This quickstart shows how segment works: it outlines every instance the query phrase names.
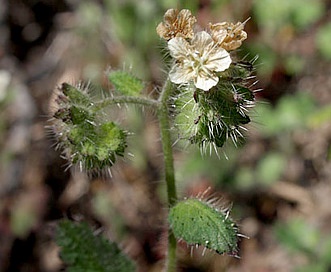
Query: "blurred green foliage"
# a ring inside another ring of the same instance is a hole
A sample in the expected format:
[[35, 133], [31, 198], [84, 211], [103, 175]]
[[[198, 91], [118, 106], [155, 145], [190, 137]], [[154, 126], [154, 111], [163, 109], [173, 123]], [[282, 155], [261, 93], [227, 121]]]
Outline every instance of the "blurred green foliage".
[[286, 162], [286, 158], [283, 154], [276, 152], [270, 152], [266, 154], [265, 154], [264, 158], [258, 163], [257, 168], [256, 174], [257, 176], [257, 181], [261, 182], [268, 185], [273, 183], [279, 180], [285, 168]]
[[298, 31], [299, 31], [312, 24], [316, 22], [321, 16], [325, 10], [323, 2], [319, 0], [290, 0], [292, 1], [284, 0], [255, 0], [253, 8], [254, 14], [256, 17], [256, 21], [261, 29], [266, 32], [271, 36], [281, 29], [283, 27], [289, 25], [293, 27]]
[[330, 253], [331, 255], [331, 235], [323, 236], [319, 230], [315, 227], [306, 222], [302, 219], [295, 218], [286, 223], [280, 223], [275, 226], [274, 230], [276, 236], [281, 244], [285, 246], [291, 254], [303, 254], [307, 259], [307, 264], [301, 267], [296, 268], [295, 271], [302, 272], [310, 271], [314, 271], [320, 272], [329, 271], [331, 264]]
[[[299, 52], [293, 52], [293, 49], [288, 50], [293, 44], [294, 35], [301, 35], [314, 27], [326, 12], [324, 0], [294, 0], [290, 1], [284, 0], [254, 0], [252, 10], [254, 23], [257, 25], [259, 33], [256, 39], [246, 46], [249, 51], [260, 56], [261, 66], [257, 67], [258, 73], [267, 78], [273, 71], [276, 65], [284, 66], [287, 72], [291, 75], [302, 71], [307, 61]], [[330, 38], [330, 31], [327, 25], [318, 29], [316, 41], [317, 46], [323, 56], [329, 59], [330, 55], [330, 48], [328, 45]]]
[[325, 106], [320, 108], [310, 115], [308, 119], [308, 123], [309, 127], [313, 128], [317, 128], [325, 124], [331, 120], [331, 105], [327, 105]]
[[331, 48], [330, 44], [331, 36], [331, 23], [329, 23], [325, 25], [318, 29], [318, 31], [316, 35], [316, 44], [317, 48], [323, 57], [327, 59], [327, 60], [331, 60]]
[[255, 118], [256, 123], [260, 125], [259, 130], [263, 136], [268, 137], [280, 135], [293, 131], [297, 129], [306, 127], [309, 119], [316, 109], [315, 102], [311, 96], [304, 92], [299, 92], [294, 95], [286, 95], [280, 98], [280, 99], [274, 107], [270, 104], [261, 102], [257, 106], [256, 110], [257, 114]]
[[38, 216], [35, 210], [35, 207], [32, 207], [26, 203], [23, 205], [20, 203], [15, 203], [14, 207], [13, 208], [10, 220], [10, 227], [13, 233], [19, 237], [21, 238], [25, 238], [36, 224], [38, 221]]

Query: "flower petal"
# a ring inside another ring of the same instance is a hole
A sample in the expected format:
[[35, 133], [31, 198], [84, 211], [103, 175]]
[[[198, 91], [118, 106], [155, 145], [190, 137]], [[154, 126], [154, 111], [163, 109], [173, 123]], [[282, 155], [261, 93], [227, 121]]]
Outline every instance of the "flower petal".
[[184, 39], [180, 37], [175, 37], [168, 42], [168, 48], [172, 57], [179, 60], [184, 59], [185, 59], [190, 52], [191, 50], [189, 43]]
[[194, 71], [190, 71], [187, 69], [183, 69], [182, 65], [179, 64], [175, 64], [170, 71], [169, 74], [170, 81], [176, 84], [180, 84], [187, 83], [192, 80], [193, 80], [195, 76], [193, 72]]
[[196, 50], [200, 51], [198, 52], [204, 52], [202, 51], [209, 50], [213, 45], [213, 40], [211, 36], [205, 31], [201, 31], [197, 33], [196, 34], [192, 40], [192, 44]]
[[218, 83], [219, 79], [217, 76], [209, 77], [203, 76], [198, 75], [196, 79], [195, 84], [196, 87], [205, 91], [207, 91], [211, 89], [213, 87]]
[[228, 69], [232, 61], [230, 55], [225, 49], [221, 48], [217, 48], [214, 52], [210, 54], [208, 61], [205, 65], [206, 68], [212, 71], [220, 72], [225, 70]]

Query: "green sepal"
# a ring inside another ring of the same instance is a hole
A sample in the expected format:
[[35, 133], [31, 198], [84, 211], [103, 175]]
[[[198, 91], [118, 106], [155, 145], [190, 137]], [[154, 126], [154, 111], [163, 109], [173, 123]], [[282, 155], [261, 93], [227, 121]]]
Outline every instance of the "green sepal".
[[241, 126], [248, 124], [251, 120], [247, 114], [246, 107], [251, 105], [254, 101], [254, 93], [247, 88], [238, 84], [220, 82], [216, 87], [207, 92], [198, 92], [199, 100], [199, 105], [201, 113], [201, 117], [199, 121], [199, 128], [195, 137], [199, 142], [215, 143], [217, 147], [222, 147], [228, 138], [231, 138], [236, 145], [239, 139], [243, 137], [240, 131]]
[[[91, 124], [94, 120], [95, 119], [94, 114], [87, 109], [81, 107], [75, 106], [71, 106], [69, 110], [70, 114], [70, 118], [71, 122], [75, 125], [80, 125]], [[90, 122], [87, 122], [88, 121]]]
[[241, 132], [244, 126], [250, 122], [250, 117], [248, 116], [249, 108], [254, 106], [255, 99], [254, 92], [247, 87], [248, 83], [248, 79], [252, 73], [253, 67], [251, 63], [242, 61], [232, 64], [228, 69], [221, 73], [218, 84], [208, 91], [204, 91], [196, 89], [191, 86], [185, 90], [180, 90], [175, 96], [175, 104], [177, 112], [175, 123], [180, 132], [181, 137], [188, 140], [193, 144], [197, 144], [205, 149], [208, 144], [212, 144], [216, 147], [222, 147], [229, 138], [237, 145], [243, 142], [243, 135]]
[[91, 100], [87, 94], [81, 91], [77, 88], [67, 83], [63, 83], [60, 89], [63, 93], [70, 101], [73, 104], [89, 107], [91, 104], [92, 103]]
[[196, 125], [197, 120], [198, 122], [199, 116], [199, 110], [196, 102], [193, 97], [192, 92], [187, 91], [183, 91], [183, 92], [176, 95], [174, 103], [175, 107], [177, 110], [175, 120], [175, 126], [179, 131], [180, 137], [186, 139], [190, 139], [190, 138], [194, 132]]
[[223, 72], [221, 74], [221, 80], [225, 82], [240, 83], [242, 83], [250, 77], [254, 68], [252, 63], [244, 61], [238, 61], [240, 62], [235, 62], [231, 63], [230, 67]]
[[230, 255], [236, 255], [237, 251], [238, 235], [238, 230], [234, 222], [229, 218], [228, 214], [218, 209], [199, 199], [190, 198], [179, 202], [169, 210], [169, 220], [170, 226], [176, 238], [184, 240], [188, 245], [201, 245], [213, 250], [220, 254], [226, 253]]
[[115, 89], [123, 95], [130, 96], [137, 96], [140, 94], [144, 87], [144, 85], [142, 81], [136, 77], [124, 71], [116, 70], [118, 71], [110, 71], [108, 75], [108, 78], [110, 82], [114, 85]]
[[68, 266], [66, 271], [71, 272], [91, 271], [96, 272], [131, 272], [135, 271], [135, 264], [120, 250], [116, 244], [107, 240], [101, 236], [95, 236], [86, 223], [77, 223], [67, 220], [62, 220], [58, 226], [56, 236], [56, 242], [60, 247], [60, 255], [62, 259]]

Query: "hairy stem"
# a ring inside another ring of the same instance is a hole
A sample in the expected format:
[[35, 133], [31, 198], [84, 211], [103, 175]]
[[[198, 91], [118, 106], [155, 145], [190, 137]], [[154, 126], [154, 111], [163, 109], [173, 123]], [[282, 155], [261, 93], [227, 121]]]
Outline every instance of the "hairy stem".
[[151, 107], [156, 109], [157, 107], [158, 109], [159, 102], [155, 100], [146, 98], [130, 96], [116, 96], [114, 97], [110, 97], [106, 98], [101, 101], [95, 103], [98, 107], [103, 108], [111, 105], [118, 104], [137, 104], [139, 105]]
[[[157, 110], [160, 127], [161, 140], [163, 149], [165, 173], [165, 179], [167, 188], [168, 204], [170, 208], [176, 203], [177, 199], [174, 170], [173, 153], [170, 129], [170, 125], [168, 103], [170, 97], [172, 86], [170, 82], [166, 81], [158, 100], [154, 100], [146, 98], [125, 96], [110, 97], [96, 103], [96, 106], [100, 107], [100, 109], [105, 107], [117, 104], [134, 104], [153, 108]], [[177, 242], [171, 230], [169, 230], [168, 241], [168, 250], [166, 272], [176, 272], [176, 248]]]
[[[171, 137], [170, 130], [170, 125], [168, 103], [172, 87], [171, 82], [167, 81], [164, 86], [158, 101], [159, 101], [158, 115], [160, 126], [161, 139], [162, 143], [164, 159], [165, 173], [165, 177], [167, 188], [168, 204], [170, 208], [176, 203], [177, 199], [177, 195], [175, 181], [174, 169], [173, 154]], [[169, 230], [168, 241], [167, 269], [166, 272], [174, 272], [176, 269], [176, 240], [171, 230]]]

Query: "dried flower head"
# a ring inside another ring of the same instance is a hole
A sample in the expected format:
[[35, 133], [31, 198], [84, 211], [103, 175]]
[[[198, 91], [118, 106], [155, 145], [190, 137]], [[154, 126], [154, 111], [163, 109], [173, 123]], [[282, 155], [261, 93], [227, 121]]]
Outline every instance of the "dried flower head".
[[229, 53], [221, 47], [217, 46], [210, 35], [204, 31], [200, 31], [194, 36], [190, 43], [181, 37], [175, 37], [168, 42], [168, 47], [171, 55], [176, 61], [169, 73], [170, 81], [176, 84], [184, 84], [193, 82], [196, 87], [205, 91], [209, 90], [218, 83], [219, 78], [216, 72], [221, 72], [229, 68], [231, 61]]
[[193, 27], [197, 20], [191, 13], [191, 11], [184, 9], [179, 11], [176, 9], [170, 9], [166, 11], [164, 17], [164, 21], [159, 24], [156, 29], [157, 32], [160, 37], [166, 39], [164, 40], [169, 40], [175, 37], [189, 38], [190, 40], [194, 35], [193, 31]]
[[209, 26], [211, 34], [211, 35], [215, 42], [221, 46], [223, 48], [228, 51], [234, 50], [240, 47], [242, 43], [242, 41], [246, 39], [247, 37], [247, 33], [243, 30], [244, 28], [245, 22], [243, 23], [239, 22], [235, 24], [226, 22], [222, 22], [222, 23], [211, 24], [210, 22]]

